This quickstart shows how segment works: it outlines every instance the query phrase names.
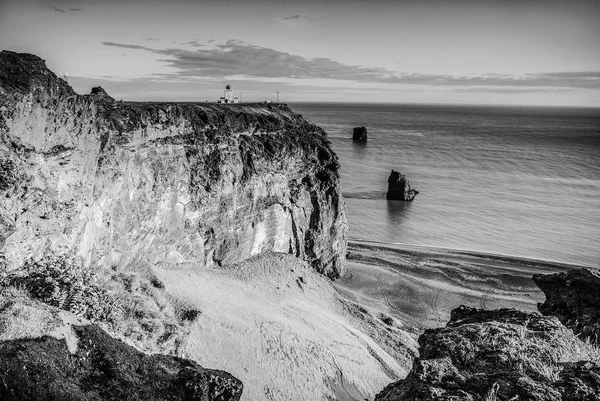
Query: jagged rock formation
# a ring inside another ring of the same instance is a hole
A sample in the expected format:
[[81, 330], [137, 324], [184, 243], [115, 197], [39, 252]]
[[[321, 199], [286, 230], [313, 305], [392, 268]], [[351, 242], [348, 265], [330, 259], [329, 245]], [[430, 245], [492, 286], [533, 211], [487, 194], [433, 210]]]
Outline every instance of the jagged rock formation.
[[94, 95], [101, 99], [113, 102], [115, 99], [108, 95], [106, 91], [100, 86], [96, 87], [93, 87], [90, 93], [92, 95]]
[[391, 200], [412, 201], [418, 192], [410, 187], [410, 184], [406, 177], [400, 173], [396, 171], [392, 170], [390, 175], [388, 179], [388, 184], [387, 199]]
[[90, 95], [80, 96], [64, 81], [47, 69], [43, 60], [33, 55], [2, 51], [0, 55], [0, 197], [0, 250], [9, 269], [18, 267], [25, 257], [38, 255], [47, 247], [76, 249], [88, 265], [111, 266], [212, 266], [232, 263], [266, 251], [288, 252], [306, 260], [319, 272], [334, 278], [344, 271], [347, 227], [345, 207], [340, 192], [339, 165], [324, 131], [283, 105], [243, 105], [136, 103], [116, 102], [99, 87]]
[[69, 313], [32, 301], [14, 294], [0, 294], [0, 382], [0, 399], [8, 401], [13, 400], [96, 400], [206, 400], [214, 401], [239, 400], [242, 393], [242, 383], [230, 374], [221, 371], [205, 369], [193, 361], [166, 355], [146, 355], [111, 337], [98, 327]]
[[367, 131], [366, 127], [355, 127], [353, 130], [353, 140], [356, 141], [366, 141], [367, 139]]
[[[406, 379], [390, 384], [376, 397], [375, 401], [451, 401], [525, 400], [536, 401], [553, 401], [598, 400], [600, 396], [600, 368], [598, 351], [590, 348], [591, 356], [584, 353], [585, 345], [578, 339], [554, 317], [544, 317], [536, 313], [527, 313], [512, 309], [484, 310], [462, 306], [452, 311], [450, 320], [446, 327], [426, 330], [419, 338], [420, 357], [415, 360], [413, 367]], [[596, 357], [596, 362], [584, 361], [586, 356]]]
[[537, 304], [541, 314], [555, 316], [566, 326], [582, 337], [598, 343], [600, 339], [600, 273], [596, 270], [581, 268], [562, 273], [548, 275], [540, 274], [534, 275], [533, 279], [536, 284], [546, 295], [545, 303]]

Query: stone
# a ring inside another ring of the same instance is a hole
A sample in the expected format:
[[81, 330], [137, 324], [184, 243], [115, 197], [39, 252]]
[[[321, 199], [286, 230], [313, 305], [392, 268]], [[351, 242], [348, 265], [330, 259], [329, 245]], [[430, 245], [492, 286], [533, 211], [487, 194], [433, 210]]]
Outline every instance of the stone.
[[364, 127], [354, 127], [353, 132], [353, 140], [356, 141], [366, 141], [367, 139], [367, 131], [366, 127], [362, 126]]
[[2, 51], [0, 57], [0, 194], [0, 250], [8, 269], [17, 269], [27, 257], [39, 258], [47, 248], [68, 248], [84, 258], [86, 266], [101, 266], [125, 269], [138, 266], [217, 267], [238, 262], [255, 255], [270, 251], [290, 253], [306, 261], [318, 272], [334, 279], [344, 273], [347, 238], [346, 208], [341, 194], [339, 162], [324, 131], [285, 105], [115, 102], [98, 86], [88, 95], [79, 95], [64, 81], [47, 68], [43, 59], [33, 55]]
[[598, 343], [600, 339], [600, 271], [586, 268], [579, 268], [556, 274], [537, 274], [533, 276], [533, 280], [546, 296], [545, 302], [538, 304], [539, 311], [546, 316], [555, 316], [567, 327], [571, 329], [582, 338]]
[[[33, 301], [17, 297], [4, 297], [0, 294], [0, 375], [0, 399], [8, 401], [15, 400], [69, 400], [73, 401], [104, 400], [174, 400], [238, 401], [244, 388], [238, 379], [226, 372], [206, 369], [191, 360], [159, 354], [147, 355], [109, 335], [99, 327], [64, 311]], [[31, 321], [33, 315], [37, 320]]]
[[580, 352], [586, 346], [554, 317], [548, 317], [535, 313], [528, 313], [513, 309], [484, 310], [462, 306], [452, 311], [450, 320], [446, 327], [426, 330], [419, 338], [419, 357], [415, 359], [412, 369], [406, 378], [388, 385], [376, 396], [375, 401], [428, 401], [441, 400], [450, 401], [517, 400], [546, 401], [597, 400], [600, 396], [600, 364], [577, 358], [590, 355]]
[[392, 170], [390, 175], [388, 179], [388, 184], [387, 199], [389, 200], [412, 201], [419, 192], [411, 188], [409, 182], [404, 175], [396, 171]]
[[98, 96], [96, 97], [110, 102], [114, 102], [116, 100], [107, 94], [107, 92], [100, 86], [96, 87], [93, 87], [90, 93], [92, 95]]

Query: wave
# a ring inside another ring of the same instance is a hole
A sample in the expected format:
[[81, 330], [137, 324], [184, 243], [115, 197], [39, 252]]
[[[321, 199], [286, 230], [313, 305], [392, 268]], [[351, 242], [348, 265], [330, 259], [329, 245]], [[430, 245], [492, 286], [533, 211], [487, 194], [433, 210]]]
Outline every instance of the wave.
[[[386, 200], [386, 192], [384, 191], [372, 192], [374, 191], [365, 191], [363, 192], [343, 192], [343, 197], [346, 199], [352, 199], [373, 200]], [[384, 170], [387, 171], [389, 170]]]
[[585, 264], [575, 264], [543, 259], [478, 251], [447, 247], [412, 244], [371, 240], [353, 237], [349, 237], [348, 240], [349, 245], [358, 245], [373, 251], [380, 249], [395, 251], [402, 253], [412, 252], [415, 253], [438, 253], [450, 255], [470, 257], [494, 261], [537, 267], [567, 269], [579, 268], [584, 267], [594, 269], [598, 268], [594, 266]]

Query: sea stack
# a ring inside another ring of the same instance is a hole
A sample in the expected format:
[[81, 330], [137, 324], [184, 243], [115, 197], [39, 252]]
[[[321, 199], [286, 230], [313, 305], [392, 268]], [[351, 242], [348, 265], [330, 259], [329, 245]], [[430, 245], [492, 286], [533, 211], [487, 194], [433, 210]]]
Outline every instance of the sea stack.
[[388, 186], [387, 199], [389, 200], [412, 201], [417, 193], [419, 192], [411, 188], [409, 182], [404, 175], [399, 172], [392, 170], [390, 175], [388, 179]]
[[366, 127], [362, 126], [364, 127], [354, 127], [353, 134], [353, 140], [356, 141], [366, 141], [367, 139], [367, 131]]

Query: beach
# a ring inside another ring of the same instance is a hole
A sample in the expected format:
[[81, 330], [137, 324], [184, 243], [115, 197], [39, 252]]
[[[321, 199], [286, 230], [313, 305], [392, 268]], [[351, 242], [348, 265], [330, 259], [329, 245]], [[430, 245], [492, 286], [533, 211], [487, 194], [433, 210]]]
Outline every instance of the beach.
[[442, 326], [447, 322], [451, 310], [461, 305], [490, 309], [507, 307], [536, 312], [538, 302], [543, 302], [544, 295], [531, 279], [532, 275], [540, 273], [549, 274], [573, 269], [578, 266], [505, 256], [432, 247], [387, 244], [367, 241], [350, 240], [348, 248], [348, 269], [346, 275], [333, 284], [337, 291], [349, 299], [398, 318], [408, 327], [420, 328]]

